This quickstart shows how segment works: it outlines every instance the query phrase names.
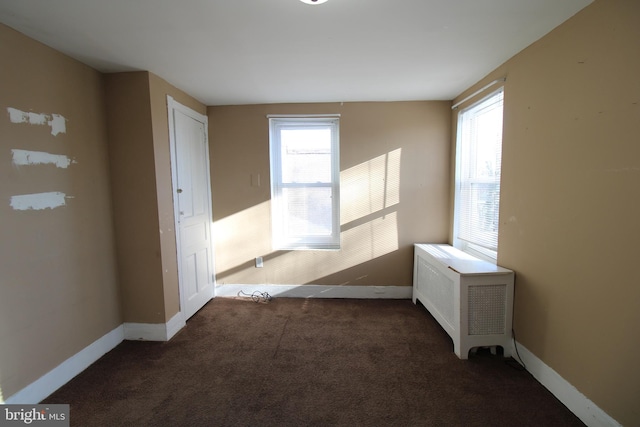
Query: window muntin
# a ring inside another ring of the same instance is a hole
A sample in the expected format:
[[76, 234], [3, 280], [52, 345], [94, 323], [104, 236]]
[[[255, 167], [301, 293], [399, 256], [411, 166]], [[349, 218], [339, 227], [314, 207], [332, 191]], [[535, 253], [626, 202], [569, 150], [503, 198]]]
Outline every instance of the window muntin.
[[307, 118], [270, 118], [271, 189], [272, 195], [272, 227], [273, 245], [275, 249], [338, 249], [340, 245], [339, 222], [339, 122], [337, 118]]
[[501, 168], [503, 116], [503, 92], [502, 88], [481, 101], [459, 112], [456, 169], [456, 189], [454, 231], [454, 242], [455, 246], [494, 261], [497, 259]]

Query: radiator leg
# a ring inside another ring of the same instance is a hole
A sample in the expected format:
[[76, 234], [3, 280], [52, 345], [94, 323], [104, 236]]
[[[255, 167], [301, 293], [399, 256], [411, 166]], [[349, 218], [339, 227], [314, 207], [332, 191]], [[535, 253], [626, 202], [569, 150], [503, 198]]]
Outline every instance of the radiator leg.
[[508, 358], [512, 356], [513, 352], [513, 345], [511, 341], [509, 340], [502, 345], [503, 349], [503, 357]]
[[454, 352], [459, 358], [463, 360], [467, 360], [469, 355], [469, 351], [473, 349], [472, 348], [467, 346], [461, 345], [460, 343], [456, 343], [454, 339]]

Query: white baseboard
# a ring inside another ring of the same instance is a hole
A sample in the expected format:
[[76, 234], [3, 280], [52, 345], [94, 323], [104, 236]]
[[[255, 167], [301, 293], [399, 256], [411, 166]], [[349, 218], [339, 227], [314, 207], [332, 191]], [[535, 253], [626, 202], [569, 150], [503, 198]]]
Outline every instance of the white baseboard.
[[4, 403], [9, 404], [37, 404], [69, 381], [123, 341], [124, 335], [123, 326], [120, 325], [79, 352], [69, 358], [52, 370], [21, 390], [6, 399]]
[[319, 285], [247, 285], [230, 284], [226, 285], [218, 285], [215, 290], [215, 297], [235, 297], [251, 295], [254, 292], [266, 292], [273, 297], [302, 298], [341, 298], [364, 299], [410, 299], [412, 295], [412, 286], [341, 286]]
[[176, 333], [186, 326], [186, 322], [182, 312], [179, 312], [175, 315], [167, 322], [166, 327], [167, 332], [166, 335], [166, 341], [170, 340]]
[[159, 341], [167, 341], [186, 325], [182, 312], [179, 312], [166, 323], [123, 323], [124, 333], [124, 340], [130, 340]]
[[[579, 391], [555, 371], [527, 349], [521, 344], [517, 342], [517, 350], [528, 371], [545, 387], [583, 422], [590, 427], [620, 427], [620, 424]], [[517, 357], [517, 355], [514, 351], [512, 356]]]
[[165, 324], [152, 324], [124, 323], [69, 358], [52, 370], [21, 390], [4, 400], [5, 404], [37, 404], [84, 370], [105, 354], [113, 349], [125, 339], [134, 340], [168, 341], [186, 325], [183, 315], [180, 311]]

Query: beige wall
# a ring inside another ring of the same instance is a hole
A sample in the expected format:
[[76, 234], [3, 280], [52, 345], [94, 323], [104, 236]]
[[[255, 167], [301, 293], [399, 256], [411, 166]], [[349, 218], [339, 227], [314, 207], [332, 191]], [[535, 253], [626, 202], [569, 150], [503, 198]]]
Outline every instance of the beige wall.
[[119, 274], [122, 297], [123, 318], [125, 322], [148, 323], [165, 323], [164, 297], [162, 287], [162, 271], [156, 189], [153, 136], [151, 119], [149, 72], [126, 73], [111, 74], [105, 75], [109, 136], [109, 147]]
[[125, 322], [144, 323], [165, 323], [180, 310], [179, 299], [171, 176], [171, 165], [168, 124], [167, 95], [202, 114], [206, 113], [205, 106], [152, 73], [145, 72], [106, 74], [106, 84], [112, 180], [120, 279]]
[[635, 267], [639, 251], [636, 240], [640, 234], [640, 3], [629, 0], [609, 0], [595, 2], [549, 34], [504, 64], [469, 92], [500, 76], [506, 75], [501, 206], [500, 213], [499, 264], [516, 270], [515, 330], [521, 343], [620, 423], [631, 426], [640, 424], [640, 371], [635, 360], [640, 352], [640, 288]]
[[[122, 323], [119, 305], [107, 160], [107, 139], [102, 76], [95, 71], [4, 26], [0, 25], [0, 110], [0, 219], [0, 401], [11, 396]], [[10, 204], [12, 196], [44, 192], [61, 192], [67, 194], [66, 205], [52, 209], [15, 211]], [[7, 107], [35, 113], [60, 114], [66, 118], [66, 132], [53, 136], [50, 126], [11, 122]], [[49, 164], [15, 166], [12, 153], [14, 149], [65, 155], [76, 161], [65, 169]]]
[[[209, 107], [208, 111], [217, 280], [217, 284], [311, 284], [334, 285], [411, 285], [413, 242], [443, 242], [447, 241], [449, 196], [450, 102], [382, 102], [377, 103], [293, 104]], [[273, 251], [271, 244], [270, 217], [269, 143], [267, 114], [319, 114], [340, 113], [341, 223], [341, 251]], [[254, 261], [257, 256], [264, 257], [264, 268], [255, 268]]]

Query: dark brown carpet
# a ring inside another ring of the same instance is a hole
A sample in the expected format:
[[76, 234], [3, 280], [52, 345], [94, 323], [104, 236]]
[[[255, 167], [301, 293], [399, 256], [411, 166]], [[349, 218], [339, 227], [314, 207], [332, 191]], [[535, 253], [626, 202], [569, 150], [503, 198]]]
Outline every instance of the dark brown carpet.
[[186, 327], [167, 343], [125, 341], [44, 401], [71, 404], [71, 425], [83, 426], [580, 426], [584, 425], [527, 372], [514, 369], [501, 358], [482, 351], [468, 360], [459, 360], [452, 352], [452, 341], [422, 306], [415, 306], [408, 300], [363, 300], [275, 299], [268, 303], [218, 298], [208, 304], [188, 322]]

